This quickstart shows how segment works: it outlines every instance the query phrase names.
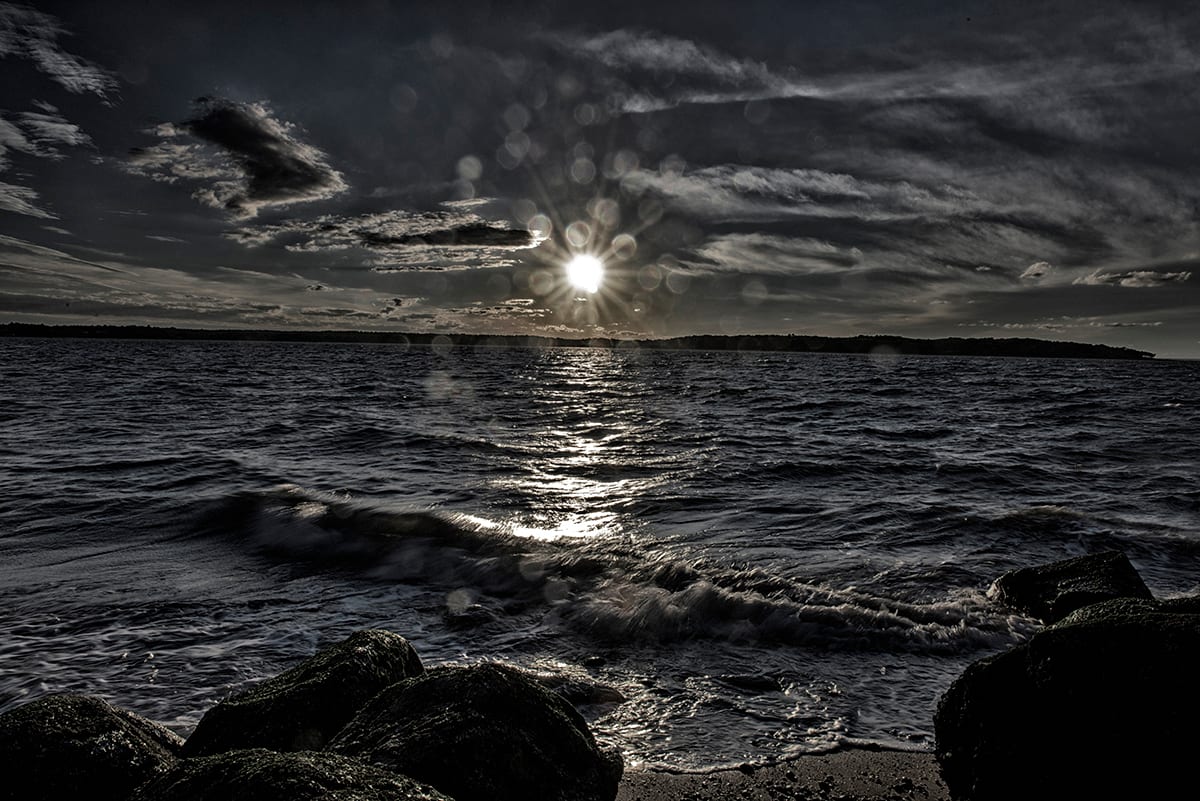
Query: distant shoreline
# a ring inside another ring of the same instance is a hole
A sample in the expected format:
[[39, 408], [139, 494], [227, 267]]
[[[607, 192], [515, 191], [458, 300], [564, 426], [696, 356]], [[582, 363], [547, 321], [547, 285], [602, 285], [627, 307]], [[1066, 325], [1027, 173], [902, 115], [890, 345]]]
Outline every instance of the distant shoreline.
[[578, 339], [536, 336], [412, 333], [377, 331], [300, 331], [237, 329], [194, 329], [133, 325], [54, 325], [11, 323], [0, 324], [0, 337], [115, 339], [142, 339], [188, 341], [317, 342], [360, 344], [433, 345], [509, 348], [578, 348], [740, 351], [906, 355], [977, 356], [1044, 358], [1085, 358], [1143, 360], [1156, 358], [1153, 353], [1117, 346], [1023, 338], [947, 338], [923, 339], [886, 335], [861, 335], [853, 337], [833, 337], [798, 335], [702, 335], [657, 339], [626, 340], [603, 337]]

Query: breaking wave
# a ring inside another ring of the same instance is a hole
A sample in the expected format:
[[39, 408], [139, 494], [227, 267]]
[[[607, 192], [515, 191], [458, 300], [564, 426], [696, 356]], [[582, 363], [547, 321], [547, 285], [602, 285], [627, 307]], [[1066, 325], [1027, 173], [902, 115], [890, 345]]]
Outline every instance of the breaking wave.
[[271, 557], [356, 572], [372, 580], [404, 582], [442, 589], [470, 588], [472, 597], [505, 610], [543, 607], [552, 623], [597, 639], [664, 643], [707, 638], [739, 642], [775, 643], [825, 649], [947, 653], [1002, 647], [1027, 634], [1031, 623], [993, 606], [982, 592], [960, 591], [950, 598], [924, 603], [884, 597], [856, 589], [788, 579], [756, 568], [736, 569], [642, 552], [623, 544], [574, 538], [547, 541], [519, 535], [503, 526], [466, 514], [396, 510], [288, 486], [265, 492], [243, 492], [217, 502], [203, 516], [200, 531], [237, 537]]

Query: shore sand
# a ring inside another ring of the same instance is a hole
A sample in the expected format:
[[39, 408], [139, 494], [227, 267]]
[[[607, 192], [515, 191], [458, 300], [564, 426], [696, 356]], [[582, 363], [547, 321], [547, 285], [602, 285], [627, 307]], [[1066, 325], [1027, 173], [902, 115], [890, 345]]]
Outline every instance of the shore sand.
[[933, 754], [869, 749], [849, 749], [826, 754], [804, 756], [777, 765], [755, 768], [722, 770], [708, 773], [672, 773], [652, 771], [626, 771], [616, 801], [851, 801], [949, 801], [948, 791], [941, 780], [936, 760]]

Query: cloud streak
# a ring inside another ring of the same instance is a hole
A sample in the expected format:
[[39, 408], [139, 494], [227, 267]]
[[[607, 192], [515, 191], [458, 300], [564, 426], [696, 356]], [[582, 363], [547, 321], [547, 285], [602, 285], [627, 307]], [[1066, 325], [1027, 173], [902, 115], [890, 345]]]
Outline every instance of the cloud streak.
[[117, 81], [110, 73], [94, 63], [67, 52], [58, 43], [59, 37], [68, 33], [54, 17], [26, 6], [0, 2], [0, 57], [13, 57], [28, 60], [41, 72], [69, 91], [76, 94], [90, 93], [106, 98], [117, 89]]
[[23, 186], [0, 182], [0, 210], [11, 212], [44, 219], [57, 219], [56, 215], [38, 206], [39, 195], [34, 189]]
[[247, 246], [279, 244], [291, 252], [317, 252], [362, 249], [378, 256], [372, 266], [377, 273], [407, 269], [443, 269], [485, 265], [496, 266], [511, 263], [511, 253], [537, 246], [543, 240], [523, 228], [512, 228], [502, 223], [487, 220], [458, 203], [446, 203], [441, 210], [411, 211], [397, 210], [357, 216], [326, 215], [312, 219], [299, 219], [273, 225], [245, 226], [230, 233], [228, 238]]
[[1163, 272], [1147, 269], [1137, 269], [1121, 272], [1107, 272], [1098, 270], [1076, 279], [1073, 283], [1082, 285], [1095, 286], [1110, 285], [1136, 289], [1158, 287], [1173, 283], [1188, 281], [1191, 277], [1192, 271]]

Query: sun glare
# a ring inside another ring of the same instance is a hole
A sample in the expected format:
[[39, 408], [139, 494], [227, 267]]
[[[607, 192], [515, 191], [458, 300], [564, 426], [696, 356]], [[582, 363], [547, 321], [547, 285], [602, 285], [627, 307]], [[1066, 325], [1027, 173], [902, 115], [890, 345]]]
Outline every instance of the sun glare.
[[566, 276], [571, 285], [577, 289], [590, 293], [594, 293], [598, 291], [604, 272], [604, 267], [602, 262], [594, 256], [586, 254], [580, 254], [573, 257], [565, 266]]

